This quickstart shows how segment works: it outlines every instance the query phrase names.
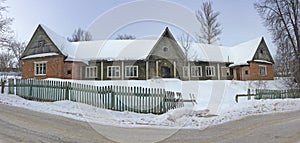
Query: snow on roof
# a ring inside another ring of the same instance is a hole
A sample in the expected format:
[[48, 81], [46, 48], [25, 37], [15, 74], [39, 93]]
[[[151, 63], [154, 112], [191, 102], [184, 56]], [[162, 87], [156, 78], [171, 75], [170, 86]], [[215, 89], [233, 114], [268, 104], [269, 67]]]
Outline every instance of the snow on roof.
[[28, 59], [35, 58], [46, 57], [59, 55], [56, 53], [43, 53], [41, 54], [37, 54], [24, 57], [21, 59]]
[[188, 59], [191, 61], [200, 61], [221, 62], [229, 62], [234, 63], [234, 66], [241, 65], [248, 65], [247, 61], [251, 61], [263, 37], [259, 37], [261, 38], [254, 39], [237, 45], [232, 47], [228, 47], [215, 45], [199, 43], [191, 43], [191, 46], [188, 52]]
[[146, 58], [150, 53], [150, 52], [156, 43], [158, 41], [154, 40], [101, 40], [97, 41], [92, 41], [76, 42], [72, 43], [76, 47], [73, 55], [68, 55], [72, 58], [76, 59], [95, 60], [135, 60], [146, 59]]
[[256, 60], [258, 59], [252, 61], [263, 63], [272, 64], [274, 64], [272, 62], [264, 60]]
[[216, 45], [207, 44], [199, 43], [191, 43], [191, 46], [188, 52], [188, 59], [191, 61], [203, 61], [220, 62], [230, 62], [232, 61], [228, 61], [228, 51], [229, 47], [220, 46]]
[[144, 59], [147, 57], [154, 46], [158, 40], [105, 40], [91, 41], [69, 42], [63, 37], [57, 34], [53, 31], [44, 25], [41, 26], [60, 51], [61, 51], [63, 55], [67, 56], [67, 61], [82, 61], [86, 63], [86, 60], [135, 60]]
[[[158, 40], [159, 39], [151, 40], [105, 40], [91, 41], [69, 42], [63, 37], [57, 34], [44, 25], [41, 26], [60, 51], [61, 51], [63, 55], [67, 56], [67, 61], [82, 61], [86, 63], [89, 60], [142, 60], [147, 58], [151, 51], [154, 47]], [[231, 62], [235, 65], [246, 65], [247, 61], [251, 61], [262, 39], [262, 37], [256, 39], [248, 41], [232, 47], [228, 47], [208, 44], [198, 43], [191, 43], [191, 46], [188, 52], [188, 59], [191, 61], [199, 61], [222, 62]]]
[[254, 39], [237, 45], [233, 47], [230, 47], [229, 58], [233, 61], [235, 65], [243, 65], [247, 64], [247, 61], [251, 61], [253, 58], [257, 49], [258, 48], [261, 41], [262, 41], [263, 37], [259, 37], [259, 38]]
[[56, 46], [62, 53], [62, 54], [66, 56], [71, 55], [73, 55], [75, 51], [75, 47], [74, 46], [71, 42], [67, 41], [67, 39], [59, 35], [46, 26], [42, 24], [39, 25], [44, 29], [44, 30], [52, 41]]

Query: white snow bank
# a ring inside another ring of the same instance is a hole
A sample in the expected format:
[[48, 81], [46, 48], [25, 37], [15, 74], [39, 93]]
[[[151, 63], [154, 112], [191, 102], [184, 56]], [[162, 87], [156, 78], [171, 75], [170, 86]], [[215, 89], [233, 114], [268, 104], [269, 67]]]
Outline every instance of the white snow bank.
[[[145, 127], [168, 128], [190, 128], [197, 129], [219, 124], [252, 115], [296, 110], [300, 110], [300, 99], [256, 100], [243, 100], [239, 103], [235, 103], [235, 95], [238, 93], [246, 93], [248, 88], [253, 89], [258, 88], [281, 89], [285, 87], [278, 81], [198, 81], [182, 82], [178, 80], [150, 80], [148, 81], [130, 81], [122, 83], [131, 85], [140, 84], [146, 84], [142, 86], [154, 86], [161, 84], [168, 88], [180, 91], [184, 94], [184, 98], [189, 98], [189, 94], [195, 94], [196, 98], [198, 104], [194, 107], [190, 104], [186, 104], [184, 108], [175, 109], [161, 115], [147, 114], [141, 114], [129, 112], [120, 112], [102, 109], [79, 103], [69, 101], [47, 102], [43, 102], [29, 101], [14, 95], [0, 94], [0, 104], [6, 104], [36, 111], [59, 115], [70, 118], [85, 121], [101, 124], [125, 127]], [[95, 82], [98, 84], [109, 84], [115, 81], [109, 81], [107, 82]]]

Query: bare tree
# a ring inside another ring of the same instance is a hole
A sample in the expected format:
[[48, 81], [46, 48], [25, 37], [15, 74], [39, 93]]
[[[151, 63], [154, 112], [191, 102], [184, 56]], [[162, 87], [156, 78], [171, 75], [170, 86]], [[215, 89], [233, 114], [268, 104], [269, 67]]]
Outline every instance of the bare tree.
[[222, 33], [222, 31], [220, 23], [218, 23], [217, 18], [220, 14], [219, 12], [214, 12], [212, 8], [212, 3], [208, 1], [209, 2], [203, 2], [202, 6], [200, 10], [196, 11], [196, 17], [199, 22], [201, 26], [201, 32], [202, 33], [198, 34], [198, 41], [202, 43], [211, 44], [215, 43], [219, 40], [218, 36]]
[[[292, 76], [292, 73], [294, 69], [292, 69], [294, 65], [294, 59], [290, 57], [293, 57], [293, 55], [291, 47], [289, 44], [289, 42], [285, 42], [283, 41], [279, 43], [278, 42], [277, 53], [276, 51], [275, 62], [275, 75], [279, 77], [288, 77]], [[284, 40], [283, 38], [282, 40]]]
[[121, 34], [119, 34], [116, 38], [116, 40], [130, 40], [135, 39], [137, 38], [133, 35]]
[[20, 42], [13, 40], [15, 41], [11, 41], [9, 45], [9, 52], [11, 52], [13, 57], [14, 58], [16, 63], [15, 67], [16, 67], [18, 71], [21, 71], [22, 66], [21, 62], [21, 58], [20, 60], [22, 54], [26, 47], [26, 46], [25, 42]]
[[77, 29], [76, 28], [72, 36], [73, 37], [68, 38], [67, 37], [68, 41], [73, 42], [84, 41], [88, 41], [92, 40], [92, 38], [91, 34], [87, 31], [84, 30], [80, 28]]
[[0, 37], [0, 45], [1, 47], [6, 46], [7, 46], [10, 41], [12, 38], [12, 31], [10, 27], [11, 24], [13, 20], [14, 19], [6, 17], [5, 13], [7, 12], [7, 8], [9, 7], [5, 6], [4, 5], [5, 0], [0, 0], [0, 34], [1, 32]]
[[8, 72], [14, 67], [14, 63], [13, 56], [10, 52], [1, 52], [0, 55], [0, 70], [4, 72]]
[[[300, 24], [299, 18], [300, 14], [300, 9], [299, 0], [262, 0], [254, 4], [255, 7], [260, 15], [264, 21], [265, 25], [272, 34], [273, 38], [273, 42], [279, 47], [282, 48], [282, 45], [286, 44], [285, 48], [291, 48], [287, 50], [291, 51], [290, 61], [294, 61], [295, 65], [291, 65], [291, 69], [293, 69], [292, 74], [294, 77], [296, 82], [300, 85], [300, 68], [299, 70], [300, 64], [300, 30], [299, 32]], [[283, 58], [288, 58], [287, 56]], [[281, 55], [284, 56], [286, 55]]]
[[185, 64], [186, 64], [188, 60], [188, 56], [190, 55], [188, 55], [192, 42], [192, 37], [191, 39], [190, 35], [183, 33], [181, 37], [177, 38], [179, 39], [179, 42], [182, 48], [183, 48], [185, 59]]

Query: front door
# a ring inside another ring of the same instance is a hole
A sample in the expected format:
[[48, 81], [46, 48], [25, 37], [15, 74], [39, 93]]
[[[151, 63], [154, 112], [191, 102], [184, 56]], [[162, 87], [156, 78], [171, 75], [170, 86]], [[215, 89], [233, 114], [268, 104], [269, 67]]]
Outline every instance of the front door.
[[161, 69], [161, 77], [164, 78], [170, 78], [171, 76], [171, 69], [170, 68], [166, 66], [162, 66]]

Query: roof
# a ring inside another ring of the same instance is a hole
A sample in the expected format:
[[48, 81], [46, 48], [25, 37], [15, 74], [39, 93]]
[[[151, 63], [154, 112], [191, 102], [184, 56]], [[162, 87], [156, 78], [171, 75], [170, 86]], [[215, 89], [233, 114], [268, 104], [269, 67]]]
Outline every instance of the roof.
[[234, 63], [234, 65], [248, 65], [247, 61], [251, 61], [252, 60], [259, 45], [263, 38], [264, 37], [260, 37], [237, 45], [232, 47], [221, 46], [208, 44], [198, 43], [191, 43], [191, 46], [188, 53], [188, 59], [191, 61], [201, 61], [220, 62], [225, 62]]
[[191, 46], [188, 52], [188, 59], [191, 61], [202, 61], [219, 62], [231, 62], [229, 61], [228, 60], [228, 50], [224, 50], [230, 48], [228, 47], [221, 46], [208, 44], [198, 43], [191, 43]]
[[37, 58], [44, 57], [55, 56], [59, 55], [56, 53], [42, 53], [40, 54], [30, 55], [23, 58], [21, 59], [26, 59]]
[[247, 64], [247, 61], [251, 61], [252, 60], [259, 45], [263, 39], [263, 37], [259, 37], [259, 38], [254, 39], [237, 45], [233, 47], [230, 47], [230, 53], [229, 51], [230, 60], [232, 60], [233, 61], [235, 65], [243, 65]]
[[[159, 38], [152, 40], [147, 39], [147, 40], [138, 39], [134, 40], [106, 40], [90, 41], [70, 42], [65, 38], [57, 34], [45, 25], [40, 25], [52, 41], [61, 52], [61, 53], [67, 57], [65, 61], [81, 61], [86, 63], [90, 60], [143, 60], [147, 58], [159, 40], [165, 32], [169, 32], [167, 27], [163, 32]], [[247, 62], [252, 60], [258, 47], [260, 43], [263, 39], [263, 36], [237, 45], [232, 47], [228, 47], [208, 44], [198, 43], [192, 43], [188, 53], [188, 60], [193, 61], [223, 62], [234, 63], [230, 66], [241, 65], [247, 65]], [[36, 57], [37, 56], [31, 55], [31, 57], [23, 57], [26, 58]], [[39, 56], [50, 56], [48, 55], [42, 55], [36, 55]]]
[[156, 43], [158, 41], [154, 40], [101, 40], [99, 41], [91, 41], [77, 42], [71, 43], [74, 45], [75, 49], [74, 54], [69, 56], [68, 58], [80, 59], [89, 60], [139, 60], [146, 59], [152, 49]]
[[75, 49], [74, 45], [65, 38], [57, 34], [49, 28], [47, 26], [40, 24], [40, 25], [52, 41], [61, 52], [61, 53], [66, 56], [71, 55], [73, 55], [75, 53]]
[[90, 41], [70, 42], [65, 38], [57, 34], [45, 25], [40, 25], [45, 31], [49, 37], [52, 41], [62, 53], [63, 55], [67, 56], [67, 61], [76, 61], [99, 60], [135, 60], [146, 59], [150, 52], [158, 40], [106, 40]]

